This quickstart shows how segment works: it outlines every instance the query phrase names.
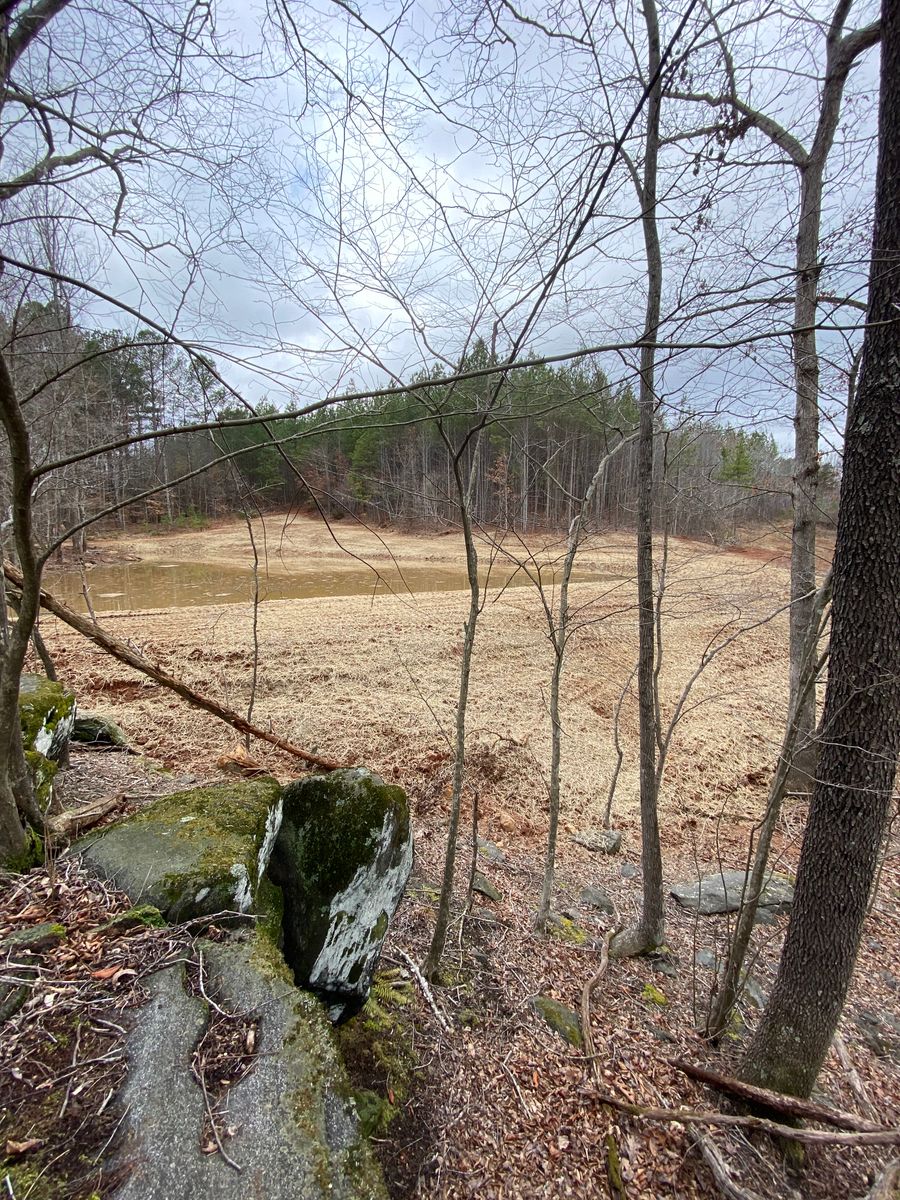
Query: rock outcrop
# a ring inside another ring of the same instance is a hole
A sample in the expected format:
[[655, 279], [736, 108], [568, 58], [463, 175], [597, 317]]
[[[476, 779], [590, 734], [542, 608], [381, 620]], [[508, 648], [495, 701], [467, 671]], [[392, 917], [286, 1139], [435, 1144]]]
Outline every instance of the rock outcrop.
[[59, 683], [35, 674], [23, 674], [20, 679], [19, 710], [25, 756], [31, 775], [36, 800], [41, 809], [46, 809], [50, 801], [58, 764], [66, 750], [76, 717], [76, 697]]
[[[671, 893], [682, 906], [693, 909], [703, 915], [710, 915], [739, 911], [749, 875], [743, 871], [720, 871], [707, 877], [678, 884], [671, 889]], [[759, 899], [759, 908], [774, 913], [787, 911], [793, 900], [793, 886], [785, 876], [773, 873], [766, 877]]]
[[208, 1021], [209, 1007], [203, 998], [187, 993], [182, 967], [169, 967], [149, 977], [150, 998], [128, 1041], [129, 1072], [120, 1098], [126, 1118], [112, 1165], [130, 1172], [116, 1200], [331, 1200], [386, 1200], [383, 1178], [360, 1131], [356, 1110], [330, 1025], [315, 998], [293, 987], [283, 959], [264, 933], [256, 933], [237, 941], [197, 943], [208, 975], [206, 990], [227, 1010], [262, 1014], [253, 1069], [229, 1091], [227, 1154], [240, 1169], [239, 1173], [218, 1154], [203, 1154], [199, 1147], [205, 1109], [204, 1096], [191, 1070], [192, 1052]]
[[124, 890], [134, 904], [154, 905], [168, 921], [178, 922], [223, 911], [258, 912], [277, 923], [281, 897], [265, 876], [281, 817], [281, 786], [272, 777], [256, 780], [230, 782], [178, 792], [160, 799], [133, 816], [78, 844], [86, 865]]
[[283, 798], [283, 818], [271, 862], [271, 876], [284, 892], [284, 956], [293, 969], [297, 983], [316, 992], [327, 1005], [332, 1021], [343, 1021], [359, 1011], [368, 995], [374, 969], [391, 919], [401, 899], [412, 865], [412, 841], [408, 802], [403, 789], [388, 784], [364, 768], [354, 768], [301, 779], [286, 787]]

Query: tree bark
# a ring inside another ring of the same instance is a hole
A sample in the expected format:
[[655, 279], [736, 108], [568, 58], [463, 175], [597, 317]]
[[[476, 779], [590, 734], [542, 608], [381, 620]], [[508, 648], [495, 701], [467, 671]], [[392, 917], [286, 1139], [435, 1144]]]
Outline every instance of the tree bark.
[[819, 362], [815, 329], [820, 271], [820, 234], [825, 170], [837, 127], [846, 79], [857, 52], [871, 44], [872, 34], [862, 31], [864, 38], [843, 37], [843, 28], [853, 0], [838, 0], [826, 40], [826, 68], [817, 128], [809, 153], [798, 165], [800, 177], [800, 208], [796, 242], [793, 354], [795, 382], [793, 512], [791, 567], [790, 665], [790, 703], [796, 711], [795, 748], [785, 790], [811, 792], [817, 764], [815, 688], [802, 701], [798, 701], [807, 632], [813, 619], [812, 600], [816, 586], [817, 497], [819, 470]]
[[800, 860], [794, 905], [776, 983], [758, 1032], [747, 1052], [742, 1073], [745, 1080], [795, 1095], [808, 1096], [833, 1038], [851, 978], [892, 795], [900, 737], [900, 505], [900, 346], [896, 300], [900, 292], [900, 144], [894, 134], [900, 115], [900, 7], [888, 1], [883, 11], [879, 153], [868, 313], [860, 384], [848, 417], [834, 572], [830, 668], [822, 726], [820, 765]]
[[[655, 362], [662, 289], [662, 261], [656, 218], [657, 170], [661, 104], [661, 84], [658, 80], [648, 96], [643, 177], [639, 189], [647, 265], [647, 297], [640, 363], [638, 465], [637, 544], [637, 572], [639, 647], [637, 682], [638, 691], [643, 903], [640, 920], [635, 928], [626, 930], [613, 939], [611, 953], [618, 957], [639, 953], [663, 943], [664, 909], [657, 801], [657, 728], [655, 694], [656, 619], [652, 537], [654, 430], [656, 407]], [[642, 0], [648, 39], [648, 78], [652, 78], [660, 64], [660, 40], [655, 0]]]

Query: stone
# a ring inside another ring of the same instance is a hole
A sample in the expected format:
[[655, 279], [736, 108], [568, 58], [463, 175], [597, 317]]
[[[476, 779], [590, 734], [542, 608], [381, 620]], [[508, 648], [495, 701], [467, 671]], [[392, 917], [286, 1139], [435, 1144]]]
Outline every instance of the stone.
[[64, 925], [57, 923], [45, 923], [35, 926], [30, 926], [14, 932], [0, 942], [0, 960], [9, 962], [17, 961], [22, 957], [37, 954], [55, 947], [66, 937], [67, 931]]
[[[745, 1000], [756, 1007], [761, 1009], [766, 1005], [767, 993], [755, 976], [745, 972], [740, 982], [738, 1000]], [[717, 955], [711, 948], [702, 948], [695, 955], [695, 964], [716, 971], [724, 967], [727, 954]]]
[[369, 994], [373, 973], [391, 920], [401, 899], [412, 867], [413, 849], [409, 807], [405, 792], [361, 767], [298, 779], [284, 790], [284, 817], [275, 844], [271, 867], [272, 880], [284, 890], [284, 953], [300, 986], [308, 987], [325, 1001], [333, 1022], [344, 1021], [359, 1011]]
[[32, 750], [53, 762], [58, 762], [67, 747], [76, 716], [76, 697], [61, 684], [42, 676], [26, 673], [21, 676], [19, 690], [19, 711], [22, 730], [23, 745], [26, 751]]
[[503, 850], [493, 842], [478, 837], [477, 842], [478, 853], [490, 862], [495, 863], [504, 863], [506, 860], [506, 856]]
[[534, 1012], [543, 1019], [550, 1028], [570, 1044], [578, 1048], [583, 1048], [583, 1037], [579, 1017], [572, 1009], [550, 997], [542, 995], [538, 995], [531, 1000], [531, 1006]]
[[469, 915], [471, 919], [481, 922], [488, 925], [497, 925], [499, 922], [497, 917], [493, 910], [485, 906], [477, 905], [472, 905]]
[[76, 715], [70, 740], [80, 743], [116, 746], [124, 748], [128, 746], [127, 740], [123, 731], [115, 722], [98, 714], [82, 711]]
[[900, 1063], [900, 1020], [887, 1012], [876, 1013], [869, 1010], [860, 1010], [853, 1019], [863, 1042], [876, 1057], [889, 1059], [896, 1063]]
[[585, 886], [581, 891], [579, 897], [580, 903], [596, 909], [610, 915], [614, 914], [615, 910], [613, 902], [607, 894], [601, 889], [589, 886]]
[[638, 869], [634, 864], [628, 863], [623, 863], [620, 868], [620, 874], [622, 878], [629, 879], [635, 878], [639, 873]]
[[578, 832], [571, 836], [571, 840], [589, 851], [608, 854], [614, 854], [618, 852], [622, 843], [622, 831], [596, 828], [592, 827]]
[[[711, 915], [738, 911], [748, 876], [748, 872], [738, 871], [716, 872], [700, 880], [693, 880], [678, 884], [671, 889], [671, 893], [681, 905], [696, 911], [703, 915]], [[767, 877], [760, 898], [759, 907], [775, 912], [787, 911], [793, 900], [793, 886], [785, 876], [772, 873]]]
[[558, 912], [550, 911], [547, 918], [547, 925], [548, 931], [551, 935], [574, 945], [584, 945], [588, 940], [588, 933], [572, 919]]
[[472, 890], [482, 895], [495, 902], [499, 902], [503, 899], [502, 894], [496, 886], [485, 876], [480, 872], [476, 871], [472, 882]]
[[76, 714], [75, 696], [59, 683], [42, 676], [26, 673], [21, 676], [18, 701], [24, 753], [31, 777], [35, 799], [40, 809], [45, 812], [50, 805], [53, 794], [53, 786], [59, 763], [65, 755]]
[[325, 1014], [314, 997], [293, 987], [285, 963], [266, 935], [257, 933], [246, 940], [199, 944], [209, 976], [207, 990], [231, 1011], [255, 1011], [264, 1014], [259, 1026], [257, 1056], [252, 1070], [228, 1092], [228, 1125], [236, 1131], [224, 1144], [229, 1155], [242, 1168], [238, 1174], [217, 1154], [202, 1154], [199, 1143], [204, 1111], [204, 1097], [191, 1072], [191, 1055], [209, 1015], [204, 1000], [186, 994], [182, 967], [169, 967], [149, 977], [150, 1002], [142, 1009], [127, 1043], [130, 1067], [120, 1097], [126, 1119], [109, 1168], [128, 1167], [131, 1173], [116, 1194], [118, 1200], [235, 1200], [261, 1196], [275, 1200], [387, 1200], [383, 1180], [361, 1133], [348, 1082]]
[[30, 773], [35, 800], [42, 812], [46, 812], [51, 802], [53, 795], [53, 786], [58, 770], [58, 764], [32, 748], [24, 751], [25, 758]]
[[272, 778], [230, 782], [179, 792], [160, 798], [137, 814], [77, 844], [86, 867], [124, 890], [134, 905], [154, 905], [168, 922], [179, 922], [224, 911], [255, 912], [271, 917], [280, 906], [276, 888], [264, 877], [281, 819], [281, 786]]

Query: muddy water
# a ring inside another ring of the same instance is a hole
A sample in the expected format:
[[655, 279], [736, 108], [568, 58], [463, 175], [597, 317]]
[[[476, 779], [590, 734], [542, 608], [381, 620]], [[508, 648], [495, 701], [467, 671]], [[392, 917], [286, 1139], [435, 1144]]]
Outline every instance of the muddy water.
[[[250, 568], [202, 563], [143, 561], [131, 563], [94, 566], [85, 573], [94, 611], [124, 611], [248, 602], [252, 597], [252, 572]], [[358, 565], [337, 568], [327, 561], [312, 562], [307, 571], [260, 573], [260, 600], [274, 600], [331, 596], [403, 594], [465, 589], [467, 585], [465, 571], [454, 566], [404, 565], [401, 572], [391, 564], [379, 565], [380, 579], [371, 569]], [[43, 585], [63, 602], [80, 611], [86, 611], [79, 571], [46, 571]], [[524, 574], [495, 566], [490, 573], [490, 587], [517, 586], [529, 583]], [[552, 583], [552, 573], [543, 571], [545, 582]]]

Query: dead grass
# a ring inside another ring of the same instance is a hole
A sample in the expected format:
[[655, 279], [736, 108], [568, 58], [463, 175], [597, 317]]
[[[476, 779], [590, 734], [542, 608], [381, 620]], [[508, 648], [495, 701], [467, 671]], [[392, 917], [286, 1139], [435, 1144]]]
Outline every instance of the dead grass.
[[[479, 792], [482, 829], [506, 854], [501, 864], [480, 864], [504, 893], [492, 914], [463, 921], [463, 896], [458, 897], [445, 979], [435, 998], [454, 1028], [447, 1036], [418, 992], [414, 1024], [421, 1079], [387, 1160], [395, 1164], [394, 1195], [420, 1197], [606, 1197], [605, 1144], [610, 1132], [617, 1142], [628, 1199], [712, 1197], [716, 1190], [685, 1129], [614, 1117], [590, 1096], [588, 1063], [535, 1019], [529, 1001], [542, 992], [578, 1009], [582, 984], [595, 972], [606, 921], [578, 902], [583, 884], [606, 888], [626, 921], [641, 903], [634, 697], [623, 705], [621, 739], [626, 754], [613, 816], [626, 837], [621, 857], [595, 856], [562, 837], [557, 909], [571, 911], [589, 935], [583, 945], [537, 938], [530, 927], [540, 885], [550, 744], [546, 702], [551, 657], [545, 621], [534, 591], [516, 588], [488, 598], [479, 630], [469, 720], [470, 787]], [[427, 596], [271, 601], [260, 610], [261, 671], [254, 719], [313, 751], [345, 761], [364, 763], [406, 786], [413, 802], [417, 853], [416, 879], [392, 927], [387, 953], [397, 946], [421, 962], [432, 931], [433, 887], [440, 876], [449, 780], [448, 756], [466, 596], [445, 592]], [[666, 879], [743, 864], [748, 832], [761, 811], [785, 713], [786, 621], [782, 614], [736, 641], [699, 681], [673, 740], [661, 800]], [[671, 1067], [668, 1060], [681, 1054], [728, 1071], [759, 1017], [749, 1002], [731, 1041], [713, 1051], [694, 1032], [713, 974], [695, 963], [695, 951], [724, 946], [728, 918], [693, 919], [670, 904], [667, 916], [668, 957], [613, 963], [593, 1001], [593, 1034], [606, 1088], [622, 1099], [645, 1105], [710, 1107], [714, 1099]], [[612, 715], [637, 653], [631, 538], [616, 534], [588, 545], [584, 561], [603, 579], [573, 587], [580, 623], [567, 663], [562, 695], [564, 833], [599, 823], [613, 764]], [[679, 540], [671, 548], [662, 681], [664, 715], [669, 715], [706, 648], [736, 629], [759, 621], [785, 604], [788, 575], [781, 555], [729, 552]], [[63, 676], [84, 704], [114, 717], [138, 746], [171, 767], [209, 777], [234, 739], [230, 731], [133, 675], [48, 620], [43, 631]], [[250, 606], [233, 605], [103, 617], [115, 635], [236, 709], [247, 703]], [[881, 1120], [900, 1120], [897, 1069], [863, 1044], [853, 1018], [862, 1008], [899, 1012], [897, 856], [888, 860], [878, 900], [868, 925], [843, 1027], [850, 1054]], [[883, 1155], [871, 1150], [814, 1149], [802, 1176], [789, 1176], [770, 1140], [714, 1135], [743, 1183], [772, 1199], [862, 1196]], [[165, 539], [165, 558], [239, 553], [243, 532], [237, 526]], [[392, 535], [387, 540], [399, 560], [453, 562], [460, 549], [455, 537]], [[774, 851], [782, 867], [793, 868], [806, 813], [797, 801], [785, 810]], [[756, 932], [754, 972], [765, 989], [772, 981], [784, 920]], [[322, 531], [305, 520], [290, 527], [293, 563], [331, 556]], [[845, 1068], [832, 1056], [821, 1077], [823, 1095], [838, 1108], [858, 1107]], [[252, 753], [284, 779], [297, 771], [294, 762], [258, 743]], [[159, 538], [124, 549], [162, 555]], [[665, 992], [661, 1007], [646, 998], [647, 982]], [[461, 842], [463, 878], [470, 833]]]

